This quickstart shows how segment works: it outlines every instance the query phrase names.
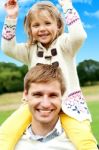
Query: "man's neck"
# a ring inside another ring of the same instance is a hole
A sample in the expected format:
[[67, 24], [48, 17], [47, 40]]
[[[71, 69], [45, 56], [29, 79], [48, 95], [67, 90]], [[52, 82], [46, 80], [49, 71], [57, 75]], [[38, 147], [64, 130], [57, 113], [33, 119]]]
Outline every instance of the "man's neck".
[[58, 119], [50, 123], [42, 123], [34, 122], [32, 119], [32, 132], [36, 135], [45, 136], [46, 135], [53, 130], [58, 120]]

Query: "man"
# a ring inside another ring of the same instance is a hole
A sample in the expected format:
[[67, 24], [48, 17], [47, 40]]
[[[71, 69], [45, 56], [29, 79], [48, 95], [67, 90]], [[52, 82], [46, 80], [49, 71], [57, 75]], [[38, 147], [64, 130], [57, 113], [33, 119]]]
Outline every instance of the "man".
[[25, 100], [28, 104], [30, 111], [32, 115], [32, 121], [30, 125], [26, 130], [24, 134], [16, 145], [15, 150], [41, 150], [39, 149], [46, 150], [71, 150], [75, 150], [75, 148], [73, 145], [66, 136], [61, 126], [60, 120], [59, 119], [59, 115], [61, 112], [61, 98], [65, 91], [65, 86], [64, 81], [60, 68], [56, 67], [52, 65], [45, 65], [41, 64], [43, 65], [38, 65], [31, 69], [26, 75], [24, 79], [24, 91], [23, 95]]

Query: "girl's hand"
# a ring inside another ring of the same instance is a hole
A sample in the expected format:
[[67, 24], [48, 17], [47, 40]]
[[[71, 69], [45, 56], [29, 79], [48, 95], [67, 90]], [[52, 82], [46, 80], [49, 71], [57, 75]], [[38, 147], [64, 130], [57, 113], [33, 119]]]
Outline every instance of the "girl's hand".
[[10, 5], [16, 5], [16, 1], [14, 0], [9, 0], [8, 3]]
[[73, 0], [59, 0], [59, 4], [62, 6], [64, 6], [64, 4], [65, 4], [72, 1]]
[[5, 3], [4, 7], [7, 13], [8, 17], [9, 18], [13, 18], [13, 19], [17, 18], [18, 14], [19, 7], [18, 6], [17, 0], [9, 0]]

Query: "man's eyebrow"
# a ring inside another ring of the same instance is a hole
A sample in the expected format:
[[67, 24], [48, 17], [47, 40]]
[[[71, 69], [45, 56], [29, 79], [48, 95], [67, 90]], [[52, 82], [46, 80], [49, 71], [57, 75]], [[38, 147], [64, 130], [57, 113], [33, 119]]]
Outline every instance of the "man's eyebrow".
[[57, 92], [51, 92], [50, 95], [59, 95], [59, 93]]
[[33, 95], [40, 94], [44, 93], [40, 91], [35, 91], [31, 92], [32, 94]]

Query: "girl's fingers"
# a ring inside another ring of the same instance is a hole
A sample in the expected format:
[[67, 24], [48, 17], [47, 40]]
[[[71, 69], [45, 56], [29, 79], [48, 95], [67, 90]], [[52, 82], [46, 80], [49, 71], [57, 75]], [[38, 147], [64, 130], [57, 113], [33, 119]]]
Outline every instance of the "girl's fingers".
[[17, 1], [16, 3], [16, 0], [9, 0], [8, 3], [10, 5], [16, 5]]
[[9, 6], [9, 8], [12, 7], [10, 8], [16, 7], [17, 3], [17, 1], [15, 0], [9, 0], [4, 4], [4, 8], [8, 8]]

